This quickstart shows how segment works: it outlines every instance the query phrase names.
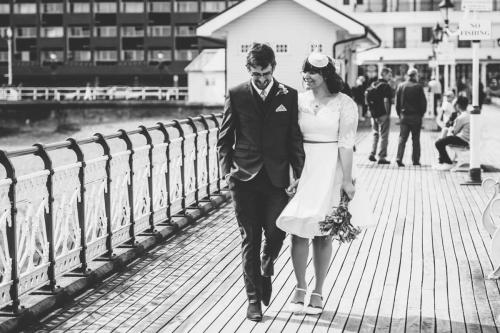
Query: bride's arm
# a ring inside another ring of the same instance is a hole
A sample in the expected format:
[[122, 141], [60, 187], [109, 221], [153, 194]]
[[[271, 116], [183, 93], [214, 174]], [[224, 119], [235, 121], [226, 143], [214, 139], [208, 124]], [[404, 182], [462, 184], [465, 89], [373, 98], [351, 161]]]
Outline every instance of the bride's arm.
[[353, 159], [353, 149], [356, 135], [358, 120], [358, 116], [356, 104], [347, 96], [346, 100], [341, 104], [339, 127], [338, 143], [339, 151], [339, 158], [342, 169], [343, 177], [342, 184], [342, 188], [351, 199], [354, 196], [355, 190], [353, 183], [352, 173]]

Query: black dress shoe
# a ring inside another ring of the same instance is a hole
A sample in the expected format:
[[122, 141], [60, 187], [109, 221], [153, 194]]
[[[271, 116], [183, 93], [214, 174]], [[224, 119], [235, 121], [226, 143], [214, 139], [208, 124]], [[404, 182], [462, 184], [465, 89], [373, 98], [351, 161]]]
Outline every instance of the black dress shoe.
[[262, 276], [262, 303], [266, 306], [268, 306], [270, 302], [272, 291], [272, 284], [271, 277]]
[[259, 301], [251, 303], [248, 304], [247, 315], [247, 319], [258, 322], [262, 321], [262, 314], [261, 305]]
[[375, 157], [376, 156], [370, 155], [368, 159], [373, 162], [376, 162], [377, 161]]
[[390, 162], [384, 159], [379, 159], [378, 164], [390, 164]]
[[400, 167], [405, 167], [405, 164], [404, 163], [400, 161], [396, 161], [399, 168]]
[[422, 165], [418, 162], [415, 163], [414, 161], [413, 165], [416, 166], [420, 166]]

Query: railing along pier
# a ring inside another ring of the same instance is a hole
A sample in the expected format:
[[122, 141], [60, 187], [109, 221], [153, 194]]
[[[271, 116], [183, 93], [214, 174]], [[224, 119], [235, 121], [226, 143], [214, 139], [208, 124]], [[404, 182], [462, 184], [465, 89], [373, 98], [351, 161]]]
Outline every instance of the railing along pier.
[[[126, 244], [134, 246], [137, 235], [147, 232], [155, 232], [157, 225], [170, 223], [173, 216], [199, 204], [201, 200], [219, 192], [221, 187], [217, 157], [216, 144], [221, 114], [198, 117], [158, 124], [150, 127], [143, 126], [131, 131], [120, 130], [116, 133], [105, 135], [98, 133], [89, 138], [78, 140], [70, 138], [65, 141], [46, 145], [38, 144], [26, 149], [11, 151], [0, 151], [0, 160], [5, 176], [0, 182], [0, 307], [10, 306], [12, 312], [18, 314], [22, 306], [22, 297], [42, 287], [48, 287], [53, 293], [57, 288], [57, 282], [65, 274], [77, 270], [85, 274], [89, 272], [89, 262], [101, 256], [113, 257], [115, 248]], [[36, 170], [36, 161], [41, 167]]]

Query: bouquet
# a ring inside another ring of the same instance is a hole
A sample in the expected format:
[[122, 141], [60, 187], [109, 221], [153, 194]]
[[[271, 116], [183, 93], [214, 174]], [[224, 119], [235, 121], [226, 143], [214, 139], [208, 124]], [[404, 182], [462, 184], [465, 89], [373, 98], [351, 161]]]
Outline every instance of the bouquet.
[[325, 220], [320, 222], [320, 228], [321, 232], [326, 233], [333, 237], [334, 240], [337, 240], [342, 243], [349, 242], [353, 240], [361, 233], [361, 229], [352, 225], [350, 221], [352, 216], [348, 210], [348, 204], [350, 200], [346, 192], [342, 190], [341, 198], [340, 203], [337, 207], [333, 207], [331, 214], [326, 215]]

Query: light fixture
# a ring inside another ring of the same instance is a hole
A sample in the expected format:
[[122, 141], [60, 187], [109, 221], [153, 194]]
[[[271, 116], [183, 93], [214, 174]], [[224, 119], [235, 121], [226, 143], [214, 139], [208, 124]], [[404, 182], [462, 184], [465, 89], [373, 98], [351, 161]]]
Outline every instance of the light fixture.
[[445, 23], [445, 28], [448, 28], [449, 20], [449, 10], [454, 8], [454, 6], [452, 2], [452, 0], [442, 0], [438, 6]]
[[11, 39], [13, 35], [12, 30], [9, 26], [6, 30], [6, 37], [9, 39]]
[[438, 24], [440, 23], [436, 23], [432, 30], [433, 35], [432, 38], [432, 44], [436, 44], [440, 43], [443, 39], [444, 29]]

